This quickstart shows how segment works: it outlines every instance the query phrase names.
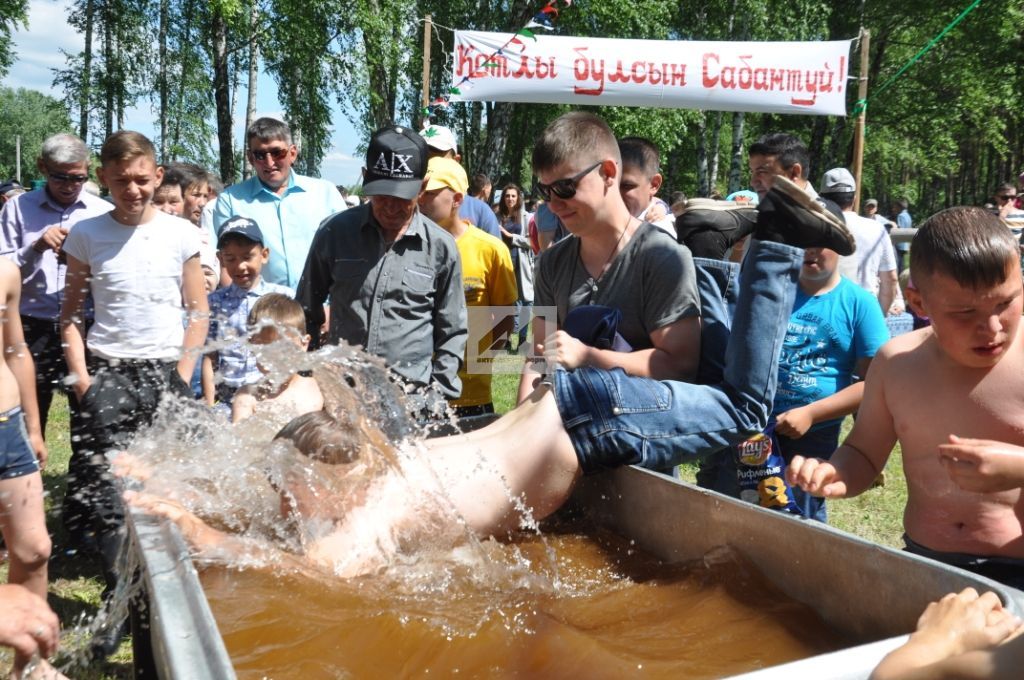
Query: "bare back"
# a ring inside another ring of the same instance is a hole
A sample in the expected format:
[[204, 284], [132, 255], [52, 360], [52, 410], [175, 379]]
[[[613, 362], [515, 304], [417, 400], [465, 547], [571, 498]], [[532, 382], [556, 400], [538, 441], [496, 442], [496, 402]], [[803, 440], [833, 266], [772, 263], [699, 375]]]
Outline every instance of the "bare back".
[[26, 353], [30, 350], [25, 346], [20, 317], [20, 272], [15, 264], [5, 258], [0, 258], [0, 297], [3, 301], [3, 339], [4, 361], [0, 362], [0, 411], [5, 411], [20, 405], [20, 393], [18, 384], [8, 362], [14, 357], [14, 353]]
[[1024, 390], [1020, 381], [1024, 373], [1024, 334], [1018, 334], [1003, 359], [990, 368], [972, 368], [957, 364], [943, 354], [930, 328], [896, 338], [882, 349], [877, 367], [873, 366], [863, 409], [857, 426], [879, 427], [867, 437], [885, 437], [888, 427], [900, 442], [908, 488], [908, 500], [904, 516], [904, 526], [909, 538], [933, 550], [988, 556], [995, 555], [1024, 557], [1022, 530], [1024, 506], [1020, 489], [994, 493], [971, 493], [958, 488], [940, 462], [939, 446], [948, 442], [949, 434], [1024, 445]]

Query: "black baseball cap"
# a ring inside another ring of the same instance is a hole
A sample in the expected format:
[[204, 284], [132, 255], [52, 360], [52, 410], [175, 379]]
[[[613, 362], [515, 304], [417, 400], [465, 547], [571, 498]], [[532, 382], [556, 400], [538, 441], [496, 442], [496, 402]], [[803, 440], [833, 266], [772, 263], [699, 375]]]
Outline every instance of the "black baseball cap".
[[13, 191], [25, 191], [24, 187], [21, 184], [14, 180], [8, 180], [0, 183], [0, 196], [5, 195]]
[[222, 226], [218, 237], [217, 248], [221, 249], [226, 239], [233, 236], [245, 238], [261, 246], [265, 245], [262, 233], [257, 223], [252, 219], [242, 216], [232, 216]]
[[363, 191], [366, 196], [384, 195], [409, 200], [416, 198], [420, 191], [427, 168], [428, 151], [426, 142], [415, 130], [399, 126], [390, 126], [377, 131], [371, 138], [367, 152]]

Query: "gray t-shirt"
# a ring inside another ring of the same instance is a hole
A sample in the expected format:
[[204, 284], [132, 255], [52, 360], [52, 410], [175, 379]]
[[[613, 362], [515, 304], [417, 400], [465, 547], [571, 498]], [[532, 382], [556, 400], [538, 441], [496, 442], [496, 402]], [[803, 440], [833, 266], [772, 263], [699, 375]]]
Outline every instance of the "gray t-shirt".
[[558, 322], [561, 327], [569, 310], [583, 305], [596, 304], [617, 308], [623, 314], [618, 333], [636, 350], [652, 348], [650, 334], [655, 330], [685, 318], [700, 316], [700, 307], [693, 262], [689, 250], [660, 229], [645, 221], [638, 229], [597, 283], [589, 276], [579, 257], [579, 238], [571, 236], [555, 244], [540, 255], [535, 284], [535, 306], [557, 306]]

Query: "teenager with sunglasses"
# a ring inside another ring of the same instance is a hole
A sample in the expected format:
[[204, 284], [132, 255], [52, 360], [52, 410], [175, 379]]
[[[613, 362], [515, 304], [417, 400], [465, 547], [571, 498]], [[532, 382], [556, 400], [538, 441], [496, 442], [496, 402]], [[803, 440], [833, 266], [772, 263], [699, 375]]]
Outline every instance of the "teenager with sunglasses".
[[298, 285], [313, 236], [324, 219], [348, 207], [334, 185], [326, 180], [299, 175], [291, 169], [298, 153], [287, 124], [277, 119], [262, 117], [253, 122], [247, 131], [247, 158], [255, 170], [255, 176], [228, 188], [218, 198], [213, 212], [214, 243], [225, 221], [235, 216], [249, 217], [259, 224], [272, 255], [261, 276], [268, 282], [293, 288]]
[[[534, 350], [567, 370], [587, 366], [606, 369], [620, 368], [632, 375], [653, 378], [691, 381], [696, 377], [700, 351], [700, 303], [693, 262], [688, 250], [655, 226], [632, 216], [619, 191], [623, 165], [617, 140], [607, 124], [596, 115], [574, 111], [555, 120], [541, 135], [532, 158], [539, 181], [535, 189], [571, 234], [543, 253], [538, 266], [535, 285], [535, 306], [557, 308], [557, 328], [535, 317], [533, 330]], [[631, 349], [624, 351], [590, 347], [561, 329], [570, 310], [587, 305], [599, 305], [616, 309], [622, 314], [617, 331]], [[545, 366], [527, 361], [520, 380], [519, 401], [525, 399], [538, 383]]]

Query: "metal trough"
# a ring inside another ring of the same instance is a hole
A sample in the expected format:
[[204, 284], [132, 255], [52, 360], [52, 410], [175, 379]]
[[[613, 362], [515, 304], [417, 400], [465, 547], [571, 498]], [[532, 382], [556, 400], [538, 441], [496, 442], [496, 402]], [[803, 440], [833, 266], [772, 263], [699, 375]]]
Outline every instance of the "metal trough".
[[[752, 680], [763, 680], [777, 677], [866, 678], [883, 655], [906, 639], [927, 603], [968, 586], [997, 592], [1007, 607], [1018, 616], [1024, 615], [1024, 593], [953, 567], [874, 544], [815, 522], [801, 520], [717, 494], [641, 468], [626, 468], [582, 480], [573, 500], [599, 525], [634, 541], [638, 547], [667, 562], [695, 560], [717, 545], [729, 545], [754, 563], [773, 584], [792, 598], [812, 606], [833, 628], [862, 645], [740, 676]], [[128, 520], [139, 547], [149, 599], [153, 662], [149, 665], [161, 679], [198, 680], [236, 677], [178, 530], [133, 512]]]

